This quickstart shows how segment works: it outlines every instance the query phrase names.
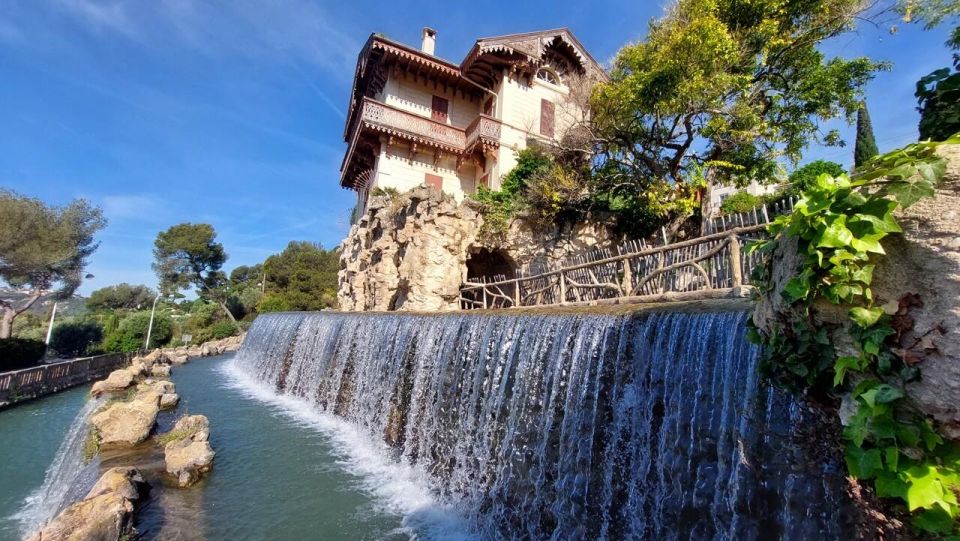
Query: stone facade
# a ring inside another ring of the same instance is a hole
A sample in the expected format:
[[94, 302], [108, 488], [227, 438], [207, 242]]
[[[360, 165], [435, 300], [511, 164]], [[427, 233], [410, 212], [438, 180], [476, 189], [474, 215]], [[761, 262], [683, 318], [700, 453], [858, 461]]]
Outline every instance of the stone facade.
[[495, 252], [508, 261], [514, 269], [534, 265], [553, 264], [575, 253], [613, 243], [614, 237], [610, 228], [600, 223], [587, 223], [539, 228], [521, 219], [514, 220], [504, 240], [494, 245], [486, 244], [477, 237], [484, 220], [469, 201], [459, 203], [451, 196], [427, 187], [420, 187], [393, 197], [383, 196], [371, 198], [367, 211], [353, 227], [342, 245], [338, 296], [341, 309], [349, 311], [365, 311], [370, 310], [441, 311], [458, 309], [459, 288], [468, 275], [468, 265], [480, 252]]

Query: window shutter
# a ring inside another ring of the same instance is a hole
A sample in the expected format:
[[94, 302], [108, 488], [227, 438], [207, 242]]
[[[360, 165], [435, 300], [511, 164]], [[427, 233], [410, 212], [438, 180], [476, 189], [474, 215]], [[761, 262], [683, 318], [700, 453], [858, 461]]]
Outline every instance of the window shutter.
[[443, 181], [442, 176], [426, 173], [425, 176], [425, 182], [428, 186], [433, 187], [442, 192], [442, 187]]
[[554, 137], [554, 125], [555, 107], [554, 103], [546, 99], [542, 99], [541, 102], [540, 130], [540, 134], [547, 137], [552, 138]]
[[448, 111], [449, 103], [447, 99], [434, 95], [432, 98], [432, 119], [439, 122], [446, 123], [448, 116]]
[[492, 115], [493, 111], [493, 98], [489, 98], [486, 102], [484, 106], [483, 114], [488, 115]]

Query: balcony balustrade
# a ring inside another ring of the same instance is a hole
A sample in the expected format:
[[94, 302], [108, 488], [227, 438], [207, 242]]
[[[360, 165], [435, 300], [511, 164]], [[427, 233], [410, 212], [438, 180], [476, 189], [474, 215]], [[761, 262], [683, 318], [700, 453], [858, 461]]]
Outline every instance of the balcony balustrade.
[[360, 120], [366, 127], [387, 134], [409, 139], [417, 143], [436, 147], [453, 153], [460, 154], [471, 152], [478, 140], [487, 145], [499, 144], [501, 126], [499, 121], [486, 115], [480, 115], [466, 130], [446, 124], [367, 98], [364, 102]]

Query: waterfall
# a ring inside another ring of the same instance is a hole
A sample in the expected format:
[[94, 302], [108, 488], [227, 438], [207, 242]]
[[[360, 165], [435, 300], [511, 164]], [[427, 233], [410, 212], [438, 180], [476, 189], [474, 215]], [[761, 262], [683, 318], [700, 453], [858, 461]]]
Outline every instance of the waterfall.
[[235, 360], [238, 369], [282, 396], [300, 399], [319, 412], [342, 418], [372, 438], [387, 442], [395, 460], [425, 470], [437, 497], [463, 511], [480, 537], [494, 539], [841, 539], [849, 536], [841, 519], [850, 509], [839, 464], [813, 445], [817, 417], [803, 405], [758, 381], [758, 350], [744, 338], [745, 312], [672, 313], [649, 312], [628, 314], [449, 314], [441, 315], [294, 313], [259, 316]]
[[46, 472], [43, 484], [26, 498], [23, 508], [17, 513], [16, 517], [20, 523], [20, 530], [24, 537], [37, 530], [52, 519], [69, 504], [82, 498], [96, 481], [99, 469], [99, 464], [96, 458], [88, 462], [84, 457], [84, 446], [89, 433], [89, 418], [104, 403], [103, 399], [89, 399], [84, 405], [71, 425], [58, 449], [54, 459]]

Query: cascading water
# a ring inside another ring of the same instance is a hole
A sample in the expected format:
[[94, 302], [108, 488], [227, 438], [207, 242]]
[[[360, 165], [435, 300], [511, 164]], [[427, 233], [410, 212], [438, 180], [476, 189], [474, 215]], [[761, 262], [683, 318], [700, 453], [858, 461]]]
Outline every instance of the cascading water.
[[84, 456], [84, 448], [89, 432], [89, 418], [103, 403], [103, 399], [89, 399], [84, 405], [71, 425], [57, 451], [54, 460], [47, 470], [42, 486], [28, 496], [23, 508], [16, 516], [20, 523], [20, 530], [24, 536], [31, 533], [50, 520], [70, 503], [82, 498], [96, 480], [99, 470], [98, 459], [87, 461]]
[[840, 539], [847, 537], [841, 518], [848, 506], [836, 461], [819, 455], [808, 442], [817, 423], [803, 406], [757, 381], [757, 349], [744, 339], [745, 312], [558, 315], [491, 314], [411, 315], [308, 313], [259, 316], [235, 361], [240, 371], [276, 389], [276, 393], [310, 402], [318, 411], [344, 418], [371, 436], [386, 441], [397, 459], [427, 471], [437, 497], [465, 512], [480, 537], [548, 539]]

